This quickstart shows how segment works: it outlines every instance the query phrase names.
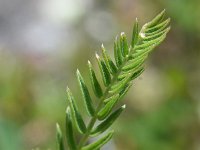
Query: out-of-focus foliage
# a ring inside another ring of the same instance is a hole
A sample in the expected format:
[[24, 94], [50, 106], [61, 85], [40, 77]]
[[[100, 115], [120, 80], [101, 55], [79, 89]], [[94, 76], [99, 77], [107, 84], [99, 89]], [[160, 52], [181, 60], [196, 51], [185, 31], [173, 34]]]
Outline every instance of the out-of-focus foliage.
[[[88, 58], [92, 58], [94, 52], [98, 49], [100, 49], [99, 45], [103, 42], [108, 49], [109, 54], [111, 52], [113, 37], [123, 29], [126, 32], [130, 30], [136, 16], [141, 19], [139, 21], [143, 23], [147, 21], [157, 13], [165, 8], [172, 21], [172, 28], [165, 42], [151, 57], [147, 64], [147, 69], [142, 77], [137, 80], [126, 97], [127, 107], [122, 116], [116, 123], [114, 127], [118, 134], [115, 134], [113, 141], [109, 143], [105, 149], [134, 150], [147, 150], [151, 149], [170, 150], [198, 150], [200, 147], [200, 127], [199, 123], [200, 107], [199, 99], [200, 95], [200, 70], [199, 72], [200, 64], [200, 23], [199, 19], [200, 11], [200, 0], [176, 0], [172, 1], [162, 0], [110, 0], [112, 1], [100, 0], [95, 1], [87, 0], [83, 1], [79, 0], [56, 0], [29, 1], [23, 0], [0, 0], [0, 149], [7, 150], [13, 149], [18, 150], [37, 148], [44, 149], [52, 148], [56, 147], [55, 142], [55, 123], [65, 124], [61, 121], [65, 118], [64, 112], [66, 107], [66, 98], [65, 89], [67, 84], [72, 85], [71, 89], [75, 92], [78, 86], [75, 82], [74, 72], [78, 66], [80, 70], [87, 78], [87, 69], [86, 64]], [[77, 99], [81, 96], [79, 92], [75, 93]], [[80, 100], [79, 107], [83, 104]], [[87, 84], [90, 79], [86, 79]], [[91, 63], [95, 60], [91, 59]]]

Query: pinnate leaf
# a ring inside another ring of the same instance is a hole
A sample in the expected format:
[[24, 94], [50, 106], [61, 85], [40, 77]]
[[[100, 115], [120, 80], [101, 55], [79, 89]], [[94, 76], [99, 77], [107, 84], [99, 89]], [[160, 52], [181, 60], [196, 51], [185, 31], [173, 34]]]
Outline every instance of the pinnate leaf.
[[[66, 129], [67, 141], [70, 149], [73, 150], [79, 149], [84, 150], [100, 150], [101, 147], [110, 140], [113, 134], [113, 131], [110, 132], [96, 141], [88, 145], [84, 146], [90, 136], [96, 136], [106, 131], [120, 115], [125, 108], [125, 105], [119, 108], [114, 111], [116, 104], [125, 96], [127, 92], [130, 88], [133, 82], [133, 80], [140, 76], [144, 70], [144, 63], [147, 58], [152, 50], [160, 44], [165, 38], [170, 29], [169, 24], [171, 19], [164, 19], [165, 15], [165, 9], [152, 20], [144, 25], [139, 29], [138, 21], [137, 18], [133, 27], [132, 38], [130, 46], [127, 41], [126, 35], [122, 32], [119, 37], [116, 37], [114, 44], [114, 60], [113, 62], [103, 45], [103, 43], [101, 47], [102, 51], [102, 59], [96, 53], [96, 56], [99, 67], [103, 81], [105, 87], [99, 83], [98, 79], [96, 75], [90, 62], [88, 60], [89, 73], [92, 87], [95, 95], [100, 100], [95, 110], [93, 104], [88, 88], [85, 83], [79, 71], [77, 71], [77, 78], [79, 83], [86, 109], [90, 116], [92, 117], [87, 127], [87, 129], [82, 118], [79, 112], [74, 99], [70, 90], [67, 88], [67, 95], [69, 102], [69, 107], [67, 108], [66, 125]], [[84, 134], [77, 147], [76, 144], [73, 133], [73, 126], [75, 126], [81, 134]], [[63, 138], [61, 131], [59, 127], [57, 127], [57, 135], [59, 150], [64, 150]], [[96, 123], [97, 119], [102, 121], [95, 127], [94, 127]]]

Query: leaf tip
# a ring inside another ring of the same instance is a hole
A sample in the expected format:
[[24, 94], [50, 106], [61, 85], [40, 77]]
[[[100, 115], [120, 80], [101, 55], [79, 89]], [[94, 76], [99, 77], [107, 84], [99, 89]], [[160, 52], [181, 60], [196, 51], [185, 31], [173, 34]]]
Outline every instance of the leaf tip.
[[88, 59], [88, 65], [92, 66], [91, 65], [91, 63]]
[[95, 55], [98, 60], [100, 59], [100, 56], [96, 53]]
[[123, 39], [126, 35], [125, 34], [125, 32], [121, 32], [121, 34], [120, 34]]
[[166, 10], [167, 9], [163, 9], [160, 13], [161, 17], [162, 16], [165, 14]]
[[126, 107], [125, 103], [122, 107], [122, 109], [125, 109]]
[[163, 13], [166, 12], [166, 9], [163, 9], [162, 13], [163, 11]]
[[70, 113], [70, 109], [69, 105], [66, 109], [66, 113], [69, 114]]
[[115, 41], [114, 42], [116, 43], [118, 39], [118, 34], [115, 38]]
[[104, 48], [104, 46], [102, 42], [101, 47], [103, 50]]
[[69, 92], [70, 90], [68, 86], [66, 88], [66, 92]]
[[58, 123], [56, 123], [56, 126], [57, 136], [61, 136], [62, 135], [60, 127]]
[[145, 38], [145, 33], [143, 32], [141, 32], [140, 35], [141, 38]]
[[56, 128], [58, 129], [59, 128], [59, 124], [57, 122], [56, 124]]
[[78, 68], [76, 71], [76, 73], [79, 77], [80, 76], [80, 72]]

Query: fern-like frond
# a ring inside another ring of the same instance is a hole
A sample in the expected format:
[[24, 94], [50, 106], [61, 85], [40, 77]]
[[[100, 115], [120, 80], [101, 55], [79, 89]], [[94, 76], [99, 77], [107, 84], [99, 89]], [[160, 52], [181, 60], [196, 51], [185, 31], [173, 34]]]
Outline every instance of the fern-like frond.
[[[108, 54], [107, 51], [103, 45], [103, 43], [101, 47], [102, 51], [102, 58], [96, 53], [96, 58], [101, 74], [101, 79], [105, 87], [103, 88], [101, 87], [100, 82], [94, 70], [90, 61], [88, 61], [89, 75], [91, 82], [92, 89], [95, 95], [99, 100], [97, 106], [95, 106], [90, 95], [91, 91], [89, 91], [84, 79], [77, 69], [77, 76], [78, 82], [80, 86], [80, 90], [82, 94], [85, 107], [91, 119], [87, 126], [86, 126], [77, 106], [73, 96], [69, 88], [67, 88], [67, 96], [69, 103], [69, 107], [67, 108], [66, 125], [66, 131], [68, 147], [71, 150], [97, 150], [99, 149], [110, 140], [113, 134], [113, 131], [109, 132], [98, 140], [93, 143], [87, 144], [90, 137], [98, 135], [105, 132], [113, 123], [119, 116], [125, 108], [125, 105], [118, 108], [115, 108], [117, 104], [127, 92], [131, 86], [134, 79], [141, 75], [144, 70], [144, 63], [148, 56], [150, 52], [164, 40], [166, 36], [170, 29], [169, 24], [171, 19], [164, 19], [165, 9], [151, 21], [147, 23], [139, 30], [138, 20], [135, 21], [133, 29], [131, 44], [128, 44], [126, 35], [122, 32], [119, 37], [117, 36], [114, 43], [114, 62]], [[64, 150], [63, 139], [61, 131], [58, 125], [57, 127], [57, 133], [58, 140], [59, 150]], [[80, 141], [76, 142], [74, 139], [74, 127], [78, 130], [82, 137]], [[96, 124], [97, 120], [102, 121], [98, 124]]]

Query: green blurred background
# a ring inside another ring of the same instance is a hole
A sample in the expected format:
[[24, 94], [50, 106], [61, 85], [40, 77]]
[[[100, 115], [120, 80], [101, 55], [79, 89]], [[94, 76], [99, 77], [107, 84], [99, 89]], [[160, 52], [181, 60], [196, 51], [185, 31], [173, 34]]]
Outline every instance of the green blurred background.
[[[200, 55], [200, 0], [194, 0], [95, 0], [0, 0], [0, 150], [28, 150], [40, 148], [42, 150], [52, 150], [56, 149], [55, 135], [55, 125], [58, 121], [64, 129], [65, 110], [67, 105], [65, 89], [67, 85], [72, 89], [81, 107], [82, 102], [75, 77], [75, 72], [78, 67], [87, 79], [88, 74], [86, 65], [89, 58], [95, 65], [94, 53], [99, 51], [102, 42], [111, 54], [112, 52], [114, 37], [122, 31], [126, 32], [129, 38], [131, 37], [132, 26], [137, 16], [141, 25], [148, 21], [158, 13], [165, 8], [171, 19], [171, 30], [166, 39], [149, 58], [146, 64], [146, 70], [143, 75], [136, 80], [133, 86], [125, 98], [123, 102], [127, 104], [127, 109], [116, 122], [113, 127], [116, 132], [112, 141], [104, 147], [104, 150], [200, 150]], [[85, 109], [81, 110], [85, 115]]]

